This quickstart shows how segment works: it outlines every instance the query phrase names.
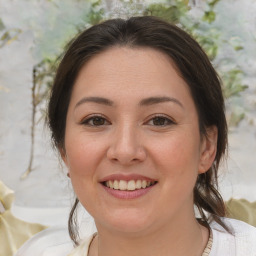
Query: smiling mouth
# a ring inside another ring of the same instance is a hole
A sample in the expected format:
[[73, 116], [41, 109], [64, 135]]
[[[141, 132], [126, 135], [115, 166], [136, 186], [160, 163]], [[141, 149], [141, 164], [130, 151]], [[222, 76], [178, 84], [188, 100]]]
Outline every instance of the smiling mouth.
[[104, 186], [114, 190], [129, 191], [133, 191], [141, 189], [144, 189], [154, 185], [158, 182], [156, 181], [138, 180], [131, 180], [127, 181], [123, 180], [111, 180], [103, 182], [102, 183]]

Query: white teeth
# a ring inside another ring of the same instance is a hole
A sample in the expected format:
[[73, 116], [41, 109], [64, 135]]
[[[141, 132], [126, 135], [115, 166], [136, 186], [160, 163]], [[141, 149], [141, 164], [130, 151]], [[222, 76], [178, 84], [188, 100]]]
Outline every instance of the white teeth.
[[107, 187], [113, 188], [112, 189], [114, 188], [113, 181], [110, 180], [109, 183], [109, 187], [107, 184], [106, 183]]
[[148, 181], [144, 180], [142, 182], [142, 188], [146, 188], [147, 184], [147, 182]]
[[136, 189], [135, 182], [134, 180], [130, 180], [128, 183], [127, 189], [130, 190], [135, 190]]
[[136, 181], [134, 180], [127, 181], [123, 180], [113, 180], [115, 181], [109, 180], [104, 183], [104, 185], [112, 189], [126, 191], [124, 190], [133, 191], [137, 189], [145, 189], [145, 188], [155, 184], [156, 183], [155, 181], [137, 180]]
[[[119, 185], [119, 189], [122, 190], [127, 190], [127, 182], [123, 180], [120, 180]], [[128, 188], [128, 190], [129, 190], [129, 189]]]
[[114, 189], [119, 189], [119, 182], [116, 180], [115, 179], [113, 186]]
[[136, 183], [136, 189], [141, 189], [141, 180], [137, 180]]

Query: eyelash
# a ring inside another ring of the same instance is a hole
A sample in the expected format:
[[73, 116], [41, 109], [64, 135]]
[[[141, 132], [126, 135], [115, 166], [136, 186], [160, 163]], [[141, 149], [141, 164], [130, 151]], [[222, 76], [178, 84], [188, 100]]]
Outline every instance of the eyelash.
[[[93, 115], [95, 116], [91, 116], [81, 121], [81, 124], [84, 125], [93, 127], [97, 127], [105, 125], [106, 121], [108, 123], [107, 125], [111, 124], [106, 118], [100, 115]], [[90, 121], [97, 121], [95, 120], [99, 121], [100, 120], [104, 122], [104, 124], [97, 125], [93, 124], [90, 124]]]
[[[176, 122], [170, 118], [163, 115], [155, 115], [147, 121], [146, 120], [145, 124], [148, 124], [151, 126], [156, 126], [165, 127], [171, 125], [176, 124]], [[99, 115], [93, 115], [95, 116], [91, 116], [81, 121], [81, 124], [84, 125], [94, 127], [99, 127], [104, 125], [108, 125], [112, 124], [103, 116]], [[165, 123], [158, 125], [154, 124], [154, 120], [155, 121], [160, 121]], [[97, 121], [103, 121], [103, 123], [99, 124], [91, 123], [89, 122], [94, 122]], [[153, 123], [151, 124], [149, 124], [152, 120]]]
[[151, 124], [149, 125], [156, 126], [164, 127], [169, 126], [175, 124], [176, 124], [176, 122], [170, 118], [163, 115], [156, 115], [154, 116], [147, 121], [146, 123], [149, 123], [151, 121], [153, 122], [157, 120], [160, 121], [164, 121], [164, 124], [157, 125], [153, 124]]

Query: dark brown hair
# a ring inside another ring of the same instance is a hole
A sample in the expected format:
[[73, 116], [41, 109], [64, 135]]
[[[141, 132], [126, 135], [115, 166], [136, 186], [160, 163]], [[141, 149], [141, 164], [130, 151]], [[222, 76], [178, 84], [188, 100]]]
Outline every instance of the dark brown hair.
[[[52, 134], [52, 138], [55, 144], [58, 149], [65, 149], [65, 133], [66, 117], [73, 86], [78, 73], [83, 65], [94, 56], [114, 46], [123, 46], [132, 48], [136, 47], [148, 47], [162, 52], [171, 58], [176, 65], [179, 72], [189, 87], [198, 112], [199, 120], [199, 125], [201, 136], [207, 136], [207, 127], [215, 125], [218, 130], [217, 153], [214, 162], [211, 167], [206, 173], [199, 175], [194, 190], [194, 204], [198, 209], [201, 216], [200, 222], [207, 227], [212, 219], [228, 230], [220, 217], [225, 216], [225, 208], [223, 200], [217, 189], [217, 174], [220, 161], [225, 154], [227, 143], [227, 127], [224, 109], [224, 102], [220, 80], [217, 74], [205, 53], [196, 41], [189, 35], [181, 29], [158, 18], [151, 16], [145, 16], [143, 17], [132, 17], [126, 20], [120, 19], [112, 19], [91, 27], [83, 32], [69, 44], [68, 48], [61, 61], [56, 75], [51, 94], [48, 111], [49, 124]], [[75, 203], [70, 214], [69, 223], [69, 227], [70, 235], [75, 244], [77, 244], [77, 235], [75, 222], [73, 218], [76, 207], [78, 203], [78, 198]]]

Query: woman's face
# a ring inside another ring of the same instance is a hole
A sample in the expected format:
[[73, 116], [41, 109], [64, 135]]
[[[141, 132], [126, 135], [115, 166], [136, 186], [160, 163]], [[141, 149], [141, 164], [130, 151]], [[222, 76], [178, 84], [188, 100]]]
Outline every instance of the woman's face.
[[187, 84], [177, 72], [169, 57], [158, 51], [148, 48], [140, 48], [134, 49], [123, 47], [114, 47], [92, 58], [81, 70], [74, 85], [67, 116], [65, 140], [65, 150], [63, 158], [69, 170], [71, 180], [76, 194], [79, 200], [89, 213], [94, 217], [98, 230], [102, 229], [126, 232], [139, 232], [152, 230], [173, 222], [181, 222], [194, 216], [193, 209], [193, 189], [198, 174], [206, 171], [211, 165], [215, 155], [216, 136], [216, 129], [212, 129], [208, 139], [200, 137], [197, 112]]

